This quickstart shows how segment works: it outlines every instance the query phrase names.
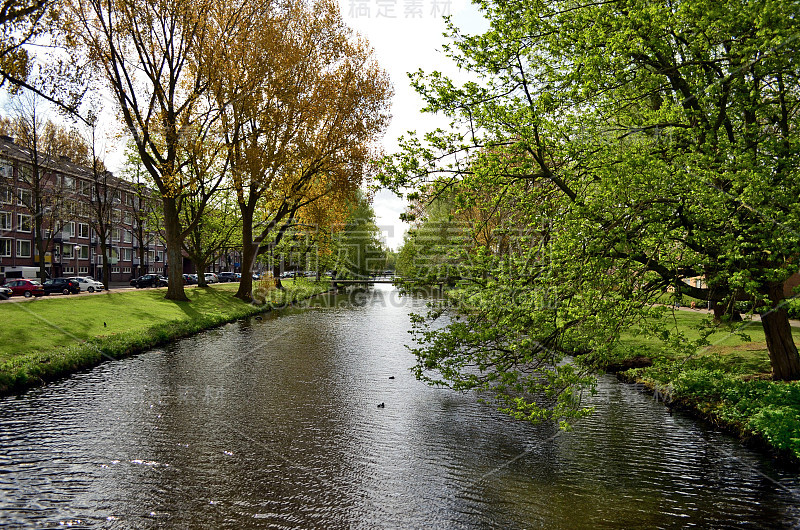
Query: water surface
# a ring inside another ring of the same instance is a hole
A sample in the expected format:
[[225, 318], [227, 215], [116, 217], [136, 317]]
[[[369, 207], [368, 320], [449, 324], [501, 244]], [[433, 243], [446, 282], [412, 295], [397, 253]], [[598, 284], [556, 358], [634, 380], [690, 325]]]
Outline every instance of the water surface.
[[291, 309], [213, 330], [162, 349], [103, 365], [22, 395], [0, 398], [0, 522], [12, 527], [207, 528], [487, 528], [645, 528], [710, 527], [791, 528], [800, 525], [800, 482], [793, 472], [774, 467], [768, 457], [744, 448], [735, 440], [678, 414], [670, 416], [662, 405], [628, 385], [602, 378], [596, 398], [597, 412], [566, 435], [549, 426], [534, 426], [512, 421], [468, 395], [424, 386], [408, 370], [414, 360], [406, 349], [409, 310], [423, 310], [423, 299], [402, 298], [387, 285], [352, 297], [317, 299], [310, 308]]

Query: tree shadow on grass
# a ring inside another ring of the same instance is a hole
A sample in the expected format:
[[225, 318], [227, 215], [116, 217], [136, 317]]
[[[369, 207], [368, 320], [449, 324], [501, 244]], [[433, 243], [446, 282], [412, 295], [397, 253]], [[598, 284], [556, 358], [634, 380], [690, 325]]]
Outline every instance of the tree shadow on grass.
[[171, 301], [190, 318], [198, 318], [210, 314], [218, 314], [231, 306], [243, 306], [248, 304], [234, 297], [232, 292], [223, 290], [218, 290], [211, 287], [204, 289], [196, 288], [187, 293], [190, 299], [190, 302], [176, 301]]

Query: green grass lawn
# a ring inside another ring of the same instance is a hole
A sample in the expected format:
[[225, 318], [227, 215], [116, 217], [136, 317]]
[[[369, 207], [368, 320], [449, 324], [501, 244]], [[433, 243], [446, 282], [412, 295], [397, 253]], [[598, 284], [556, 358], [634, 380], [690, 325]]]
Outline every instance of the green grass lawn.
[[[746, 438], [755, 435], [771, 446], [800, 461], [800, 382], [771, 381], [771, 368], [761, 323], [753, 321], [738, 324], [737, 329], [748, 334], [748, 340], [742, 340], [734, 330], [722, 328], [708, 337], [709, 344], [702, 346], [693, 352], [679, 352], [671, 349], [657, 337], [630, 332], [623, 335], [610, 360], [614, 362], [640, 356], [651, 357], [653, 366], [626, 370], [621, 374], [626, 380], [639, 382], [658, 390], [658, 395], [670, 403], [675, 403], [695, 411], [718, 425], [726, 426]], [[699, 326], [708, 315], [690, 311], [678, 311], [667, 316], [674, 330], [683, 333], [687, 341], [699, 339], [700, 335]], [[792, 328], [795, 344], [800, 343], [800, 328]]]
[[0, 329], [0, 391], [26, 386], [99, 362], [104, 358], [115, 358], [132, 353], [227, 322], [252, 315], [271, 307], [277, 306], [327, 290], [327, 282], [316, 283], [304, 280], [284, 282], [285, 291], [273, 290], [267, 295], [266, 307], [249, 304], [233, 297], [239, 284], [218, 284], [205, 288], [186, 288], [189, 302], [177, 302], [164, 299], [166, 288], [116, 291], [76, 296], [53, 296], [40, 299], [0, 304], [0, 318], [4, 322]]
[[[699, 360], [713, 361], [721, 368], [743, 375], [768, 375], [771, 370], [763, 329], [760, 321], [746, 321], [737, 324], [735, 329], [746, 334], [750, 340], [745, 342], [733, 329], [722, 328], [708, 337], [709, 345], [699, 348], [692, 357]], [[673, 361], [683, 360], [684, 356], [671, 350], [657, 337], [628, 332], [623, 334], [616, 350], [616, 357], [623, 358], [641, 355]], [[683, 333], [688, 340], [696, 340], [701, 336], [699, 328], [705, 320], [709, 319], [709, 314], [688, 310], [678, 310], [664, 318], [671, 323], [673, 328]], [[796, 343], [800, 343], [800, 328], [794, 327], [792, 331]]]

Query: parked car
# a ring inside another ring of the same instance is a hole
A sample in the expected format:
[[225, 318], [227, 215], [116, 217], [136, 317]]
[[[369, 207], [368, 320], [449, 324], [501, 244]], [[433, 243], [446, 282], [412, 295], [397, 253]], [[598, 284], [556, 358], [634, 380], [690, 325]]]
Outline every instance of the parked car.
[[12, 290], [13, 295], [22, 295], [28, 298], [32, 296], [38, 297], [43, 296], [45, 292], [40, 282], [35, 280], [23, 279], [16, 279], [5, 283], [7, 284], [4, 285]]
[[59, 293], [66, 295], [71, 294], [79, 294], [81, 290], [79, 283], [73, 279], [63, 278], [59, 278], [49, 279], [44, 282], [42, 286], [46, 294]]
[[13, 292], [11, 289], [5, 286], [0, 286], [0, 299], [5, 300], [9, 299], [12, 296]]
[[103, 283], [93, 279], [89, 277], [73, 277], [69, 279], [77, 281], [81, 290], [84, 291], [84, 290], [90, 293], [97, 291], [102, 291], [105, 287]]
[[134, 280], [130, 283], [137, 288], [154, 287], [160, 287], [167, 286], [168, 283], [166, 278], [164, 278], [156, 274], [148, 274], [141, 276]]
[[183, 274], [183, 277], [184, 285], [190, 285], [197, 284], [197, 280], [196, 275], [187, 274]]
[[204, 274], [206, 283], [208, 284], [215, 283], [219, 283], [220, 281], [218, 277], [215, 273], [208, 273], [208, 272]]
[[237, 281], [236, 274], [237, 273], [231, 272], [221, 272], [217, 274], [217, 275], [220, 282], [233, 282]]
[[199, 279], [197, 274], [189, 274], [188, 276], [190, 277], [191, 281], [195, 284], [199, 283]]

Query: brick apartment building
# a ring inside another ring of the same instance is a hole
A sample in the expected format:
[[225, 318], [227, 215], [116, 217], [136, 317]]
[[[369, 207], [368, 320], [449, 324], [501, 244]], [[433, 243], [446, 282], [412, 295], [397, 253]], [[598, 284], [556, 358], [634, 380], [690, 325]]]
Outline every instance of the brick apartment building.
[[[103, 174], [102, 185], [109, 192], [96, 194], [99, 179], [94, 179], [92, 171], [65, 158], [38, 155], [38, 179], [33, 178], [32, 149], [16, 144], [13, 138], [0, 135], [0, 279], [15, 277], [36, 278], [42, 257], [50, 277], [88, 275], [101, 280], [103, 259], [109, 260], [112, 282], [127, 281], [132, 277], [147, 273], [166, 274], [166, 251], [157, 230], [150, 230], [144, 214], [153, 203], [153, 197], [145, 190], [108, 173]], [[99, 200], [107, 200], [109, 227], [108, 256], [104, 258], [95, 229], [97, 210], [93, 205]], [[44, 257], [39, 256], [35, 243], [35, 215], [41, 216], [43, 238], [46, 242]], [[36, 205], [35, 197], [41, 198]], [[140, 248], [145, 248], [143, 257]]]

